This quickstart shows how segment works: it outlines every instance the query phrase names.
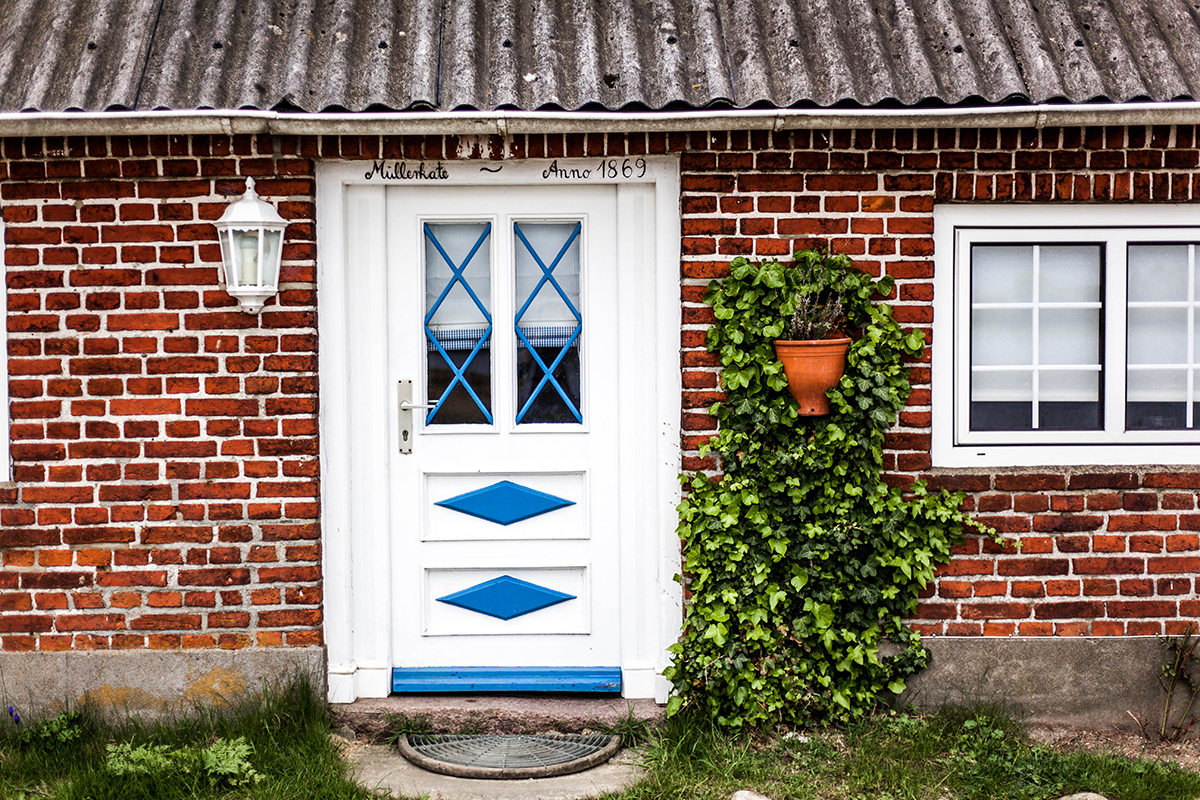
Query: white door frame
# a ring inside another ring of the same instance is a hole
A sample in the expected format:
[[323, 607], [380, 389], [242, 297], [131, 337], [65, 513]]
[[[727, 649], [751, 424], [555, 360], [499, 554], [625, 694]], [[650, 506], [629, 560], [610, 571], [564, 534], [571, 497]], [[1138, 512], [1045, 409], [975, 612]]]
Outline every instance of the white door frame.
[[395, 412], [387, 384], [387, 273], [383, 203], [376, 204], [380, 218], [369, 237], [346, 237], [346, 215], [368, 213], [369, 208], [348, 209], [345, 188], [350, 185], [383, 186], [477, 185], [510, 186], [613, 184], [617, 187], [618, 344], [622, 374], [619, 389], [620, 446], [621, 658], [624, 696], [666, 699], [670, 684], [661, 677], [670, 657], [665, 648], [677, 639], [682, 619], [682, 594], [673, 577], [680, 569], [676, 506], [679, 499], [681, 384], [679, 345], [680, 181], [677, 157], [635, 157], [509, 161], [319, 162], [316, 174], [320, 367], [320, 420], [325, 642], [330, 702], [387, 696], [391, 686], [391, 559], [388, 463], [395, 449]]

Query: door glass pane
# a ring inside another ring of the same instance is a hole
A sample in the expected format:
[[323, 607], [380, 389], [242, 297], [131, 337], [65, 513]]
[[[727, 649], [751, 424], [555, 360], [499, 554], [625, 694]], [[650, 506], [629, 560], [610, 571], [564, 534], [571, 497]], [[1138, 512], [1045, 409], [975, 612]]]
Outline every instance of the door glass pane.
[[517, 424], [548, 423], [582, 423], [581, 380], [582, 309], [580, 286], [582, 224], [578, 222], [558, 222], [550, 223], [514, 222], [516, 310], [514, 325], [516, 348]]
[[1132, 302], [1163, 301], [1183, 301], [1188, 299], [1188, 244], [1157, 244], [1153, 245], [1130, 245], [1128, 249], [1128, 299]]
[[1031, 302], [1033, 298], [1033, 247], [1029, 245], [977, 245], [972, 248], [971, 290], [973, 303], [998, 303]]
[[491, 365], [490, 342], [492, 330], [491, 303], [490, 223], [426, 223], [424, 227], [425, 257], [425, 333], [426, 337], [428, 402], [438, 404], [426, 414], [426, 424], [491, 424]]

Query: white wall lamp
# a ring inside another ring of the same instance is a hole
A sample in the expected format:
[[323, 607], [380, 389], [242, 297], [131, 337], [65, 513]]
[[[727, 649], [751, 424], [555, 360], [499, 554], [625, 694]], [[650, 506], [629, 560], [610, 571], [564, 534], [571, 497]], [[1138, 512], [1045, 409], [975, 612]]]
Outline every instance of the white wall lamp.
[[283, 236], [287, 223], [272, 205], [261, 200], [255, 191], [254, 178], [247, 178], [245, 194], [231, 205], [215, 224], [221, 247], [227, 292], [237, 300], [246, 313], [257, 314], [266, 302], [277, 293]]

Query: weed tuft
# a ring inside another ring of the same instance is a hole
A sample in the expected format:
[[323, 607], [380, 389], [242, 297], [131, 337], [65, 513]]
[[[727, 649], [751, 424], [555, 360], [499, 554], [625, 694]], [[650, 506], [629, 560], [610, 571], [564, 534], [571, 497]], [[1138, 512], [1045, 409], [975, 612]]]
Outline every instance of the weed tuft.
[[609, 735], [619, 735], [622, 747], [635, 747], [648, 741], [651, 735], [652, 727], [647, 720], [635, 718], [633, 706], [629, 705], [625, 715], [612, 724], [593, 720], [589, 727]]
[[255, 697], [230, 698], [219, 708], [197, 706], [181, 713], [152, 720], [131, 717], [106, 723], [84, 709], [0, 734], [0, 797], [49, 796], [65, 800], [215, 800], [234, 797], [258, 800], [366, 800], [373, 795], [353, 782], [349, 768], [328, 736], [329, 724], [326, 704], [305, 676], [272, 686]]

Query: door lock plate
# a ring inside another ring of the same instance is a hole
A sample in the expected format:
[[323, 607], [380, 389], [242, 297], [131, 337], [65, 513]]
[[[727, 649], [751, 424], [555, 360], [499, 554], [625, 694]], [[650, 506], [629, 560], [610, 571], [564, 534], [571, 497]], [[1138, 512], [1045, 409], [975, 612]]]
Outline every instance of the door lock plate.
[[399, 380], [398, 385], [398, 405], [399, 453], [404, 454], [411, 454], [414, 435], [414, 425], [412, 409], [413, 380]]

